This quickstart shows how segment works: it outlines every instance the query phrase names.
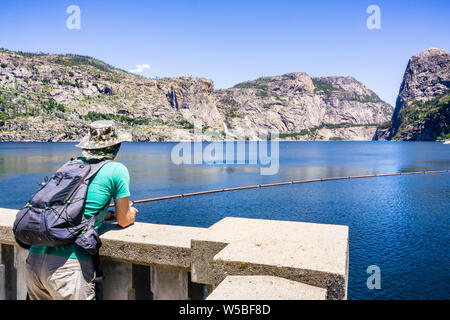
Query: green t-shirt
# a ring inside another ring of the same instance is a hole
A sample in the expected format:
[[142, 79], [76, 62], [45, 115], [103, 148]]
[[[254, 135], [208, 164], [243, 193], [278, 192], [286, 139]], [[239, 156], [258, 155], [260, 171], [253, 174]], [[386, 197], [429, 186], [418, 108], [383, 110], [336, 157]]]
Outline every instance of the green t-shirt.
[[[130, 196], [129, 188], [130, 178], [127, 168], [123, 164], [116, 162], [108, 162], [92, 177], [88, 189], [84, 209], [84, 216], [88, 219], [93, 216], [101, 210], [111, 198], [118, 199]], [[75, 244], [65, 246], [57, 247], [38, 246], [34, 245], [28, 250], [32, 253], [39, 254], [46, 254], [66, 257], [80, 259], [91, 259], [89, 253], [82, 248]], [[102, 224], [99, 217], [97, 216], [94, 226], [97, 231]], [[107, 205], [103, 212], [103, 217], [106, 215], [109, 208]], [[87, 161], [83, 158], [77, 158], [81, 161]]]

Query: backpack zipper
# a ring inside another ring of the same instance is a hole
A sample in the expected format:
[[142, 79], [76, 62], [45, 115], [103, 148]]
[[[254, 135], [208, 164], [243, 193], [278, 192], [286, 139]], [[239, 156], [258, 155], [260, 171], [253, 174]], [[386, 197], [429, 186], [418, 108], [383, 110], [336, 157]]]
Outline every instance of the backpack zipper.
[[52, 191], [58, 186], [62, 179], [60, 179], [56, 185], [52, 188], [49, 190], [48, 190], [41, 195], [37, 203], [37, 207], [39, 207], [41, 204], [42, 200], [48, 193]]

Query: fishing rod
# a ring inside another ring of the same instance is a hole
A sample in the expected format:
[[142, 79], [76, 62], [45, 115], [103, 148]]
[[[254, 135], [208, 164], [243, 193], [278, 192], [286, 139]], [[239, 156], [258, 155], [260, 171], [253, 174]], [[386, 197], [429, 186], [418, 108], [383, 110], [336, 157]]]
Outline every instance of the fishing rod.
[[[234, 191], [259, 188], [279, 186], [292, 184], [309, 183], [326, 181], [356, 179], [376, 177], [396, 176], [405, 175], [423, 174], [442, 173], [446, 173], [450, 172], [450, 170], [440, 170], [438, 171], [421, 171], [398, 173], [381, 174], [363, 175], [355, 176], [339, 177], [323, 178], [304, 180], [295, 180], [284, 182], [261, 184], [246, 186], [229, 188], [210, 190], [181, 194], [172, 195], [160, 197], [132, 201], [132, 205], [137, 204], [153, 202], [173, 199], [193, 196], [216, 193], [223, 192]], [[111, 203], [110, 207], [114, 207], [115, 205]]]

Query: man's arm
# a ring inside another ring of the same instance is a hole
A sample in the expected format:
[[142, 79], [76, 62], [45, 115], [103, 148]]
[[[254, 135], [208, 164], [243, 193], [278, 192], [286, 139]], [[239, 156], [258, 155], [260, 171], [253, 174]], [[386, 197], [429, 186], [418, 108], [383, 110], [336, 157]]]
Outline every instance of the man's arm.
[[118, 199], [114, 199], [115, 207], [115, 214], [117, 222], [120, 226], [124, 228], [134, 223], [135, 221], [136, 214], [138, 211], [137, 209], [131, 206], [131, 202], [129, 201], [129, 197], [125, 197]]

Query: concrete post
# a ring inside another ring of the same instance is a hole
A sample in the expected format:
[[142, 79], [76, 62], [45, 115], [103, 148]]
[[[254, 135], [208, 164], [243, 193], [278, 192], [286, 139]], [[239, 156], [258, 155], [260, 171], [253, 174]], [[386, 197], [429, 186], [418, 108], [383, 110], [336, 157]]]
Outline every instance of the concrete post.
[[16, 271], [17, 291], [17, 300], [26, 300], [27, 292], [26, 281], [25, 279], [26, 265], [25, 261], [28, 255], [28, 250], [22, 248], [14, 245], [14, 251], [15, 255], [14, 260], [14, 267]]
[[189, 277], [188, 272], [180, 269], [173, 269], [151, 266], [151, 292], [152, 290], [154, 300], [188, 300], [188, 279]]
[[130, 300], [134, 299], [134, 291], [132, 287], [132, 264], [128, 263], [122, 263], [101, 259], [101, 267], [104, 273], [105, 278], [103, 282], [103, 300]]
[[16, 275], [16, 271], [14, 267], [14, 247], [11, 245], [1, 244], [2, 254], [1, 260], [1, 264], [3, 264], [4, 268], [4, 276], [5, 280], [4, 287], [5, 300], [16, 300], [17, 295], [16, 284], [17, 286]]

